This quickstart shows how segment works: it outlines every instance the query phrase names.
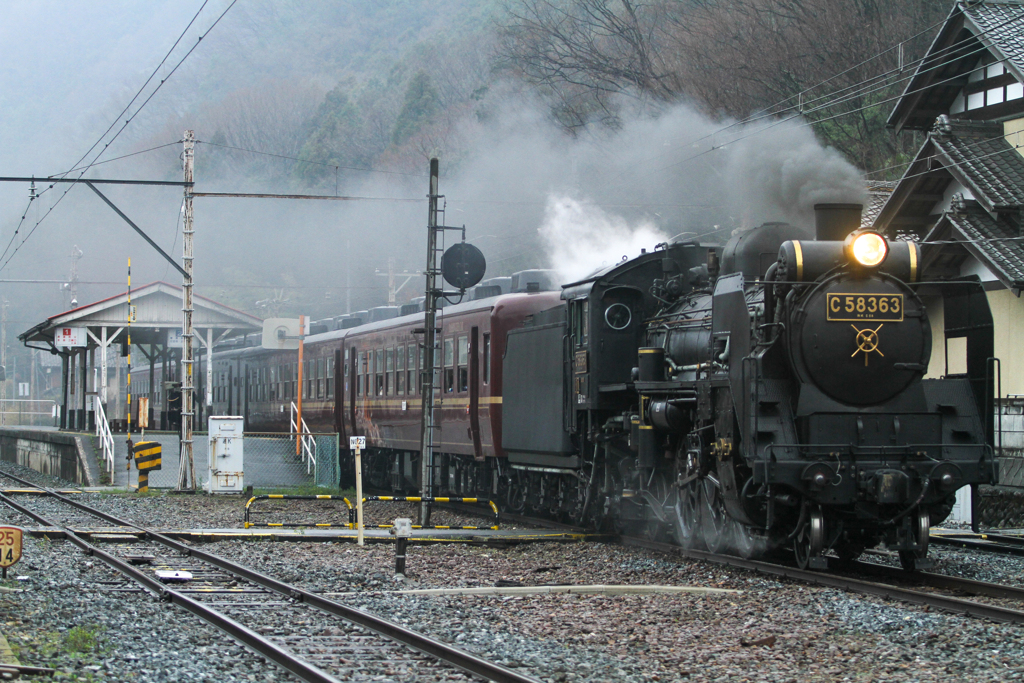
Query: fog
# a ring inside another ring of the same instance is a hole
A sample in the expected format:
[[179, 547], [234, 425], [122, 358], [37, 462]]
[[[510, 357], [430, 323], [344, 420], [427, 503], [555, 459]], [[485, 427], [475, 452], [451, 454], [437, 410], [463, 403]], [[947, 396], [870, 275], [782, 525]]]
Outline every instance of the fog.
[[[568, 135], [553, 123], [546, 106], [524, 86], [507, 80], [493, 83], [468, 112], [415, 155], [392, 161], [386, 174], [339, 170], [337, 194], [360, 199], [345, 201], [195, 198], [195, 292], [260, 315], [333, 315], [385, 303], [389, 258], [397, 271], [420, 271], [425, 258], [428, 156], [439, 155], [445, 225], [462, 227], [488, 258], [489, 277], [535, 267], [553, 267], [568, 281], [681, 233], [716, 241], [770, 219], [810, 227], [815, 201], [863, 201], [863, 185], [857, 171], [833, 151], [823, 148], [801, 121], [743, 126], [705, 118], [684, 105], [667, 108], [638, 107], [615, 129], [596, 127]], [[227, 137], [227, 143], [293, 157], [299, 150], [306, 122], [346, 69], [318, 67], [309, 26], [277, 17], [274, 3], [253, 1], [235, 7], [101, 157], [100, 162], [161, 145], [168, 147], [93, 167], [86, 177], [180, 180], [182, 131], [196, 131], [196, 191], [333, 194], [336, 188], [298, 182], [292, 161], [243, 153], [208, 144], [226, 131], [249, 130], [247, 139]], [[0, 176], [45, 176], [69, 169], [103, 133], [157, 64], [202, 2], [66, 3], [46, 0], [0, 7], [0, 35], [9, 67], [0, 72], [0, 100], [3, 106]], [[0, 275], [2, 295], [10, 301], [8, 339], [68, 307], [72, 247], [80, 248], [78, 301], [81, 305], [123, 291], [130, 257], [133, 285], [159, 280], [180, 283], [180, 275], [85, 186], [55, 186], [30, 203], [26, 185], [0, 185], [0, 247], [10, 246]], [[175, 258], [181, 257], [181, 188], [103, 186], [102, 192]], [[229, 3], [211, 1], [170, 62], [174, 63]], [[422, 278], [414, 278], [399, 294], [400, 302], [422, 293]], [[355, 4], [314, 3], [309, 10], [336, 14]], [[351, 37], [346, 59], [358, 63], [361, 36]], [[56, 280], [39, 285], [9, 280]]]

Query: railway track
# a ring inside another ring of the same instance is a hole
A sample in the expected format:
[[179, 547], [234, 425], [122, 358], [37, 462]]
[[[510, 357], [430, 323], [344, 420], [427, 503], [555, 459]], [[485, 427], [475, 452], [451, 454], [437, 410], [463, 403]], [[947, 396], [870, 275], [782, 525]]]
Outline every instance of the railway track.
[[[0, 501], [41, 525], [59, 528], [67, 539], [87, 554], [96, 557], [161, 600], [182, 607], [306, 682], [331, 683], [342, 680], [464, 681], [481, 679], [512, 683], [537, 683], [534, 679], [387, 620], [328, 599], [126, 521], [2, 471], [2, 476], [42, 491], [68, 509], [59, 522], [46, 517], [0, 492]], [[98, 519], [110, 525], [86, 536], [73, 529]]]
[[931, 534], [930, 539], [930, 544], [949, 546], [966, 549], [1020, 556], [1024, 556], [1024, 537], [1014, 534], [1005, 534], [997, 532], [984, 532], [980, 533], [966, 532], [948, 532], [940, 534]]
[[[903, 570], [867, 562], [848, 562], [839, 573], [804, 570], [784, 565], [683, 548], [677, 545], [631, 537], [622, 537], [620, 541], [626, 545], [646, 548], [726, 566], [740, 568], [767, 575], [915, 604], [950, 612], [1007, 623], [1024, 623], [1024, 611], [996, 605], [987, 604], [950, 595], [921, 591], [916, 588], [923, 586], [972, 595], [1024, 602], [1024, 589], [923, 572], [908, 573]], [[887, 582], [872, 581], [852, 575], [858, 572]], [[905, 586], [907, 582], [915, 583], [915, 588]], [[839, 569], [837, 562], [834, 567], [830, 562], [830, 569]]]
[[[632, 537], [619, 537], [624, 544], [679, 554], [687, 557], [834, 588], [927, 606], [951, 612], [1009, 623], [1024, 623], [1024, 611], [967, 600], [954, 595], [929, 593], [914, 589], [922, 586], [964, 595], [1024, 603], [1024, 588], [984, 582], [928, 572], [909, 573], [902, 569], [872, 562], [860, 561], [841, 563], [830, 557], [830, 567], [835, 573], [805, 570], [774, 563], [684, 549], [676, 545]], [[998, 534], [983, 534], [987, 543], [968, 544], [964, 538], [966, 534], [952, 537], [943, 544], [1024, 555], [1024, 539], [1017, 537], [1004, 538]], [[499, 513], [500, 520], [572, 532], [587, 533], [584, 529], [546, 519], [504, 512]], [[466, 513], [473, 513], [472, 507], [447, 503], [444, 507]], [[865, 580], [857, 575], [882, 580], [886, 583]], [[932, 535], [932, 542], [947, 537]], [[996, 544], [1000, 544], [1000, 550], [995, 550]], [[1007, 545], [1011, 551], [1002, 550]]]

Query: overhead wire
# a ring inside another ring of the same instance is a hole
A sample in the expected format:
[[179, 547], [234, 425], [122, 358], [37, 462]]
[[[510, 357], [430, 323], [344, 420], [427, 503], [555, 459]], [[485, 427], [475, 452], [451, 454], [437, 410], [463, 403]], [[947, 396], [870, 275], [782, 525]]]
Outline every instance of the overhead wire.
[[[811, 113], [835, 106], [834, 103], [820, 106], [807, 112], [797, 113], [783, 119], [778, 120], [769, 125], [732, 139], [727, 142], [700, 152], [668, 165], [652, 169], [648, 174], [670, 169], [719, 149], [762, 133], [770, 129], [798, 118], [802, 118], [803, 114]], [[901, 94], [845, 112], [827, 117], [801, 123], [798, 127], [809, 127], [854, 114], [898, 100], [909, 95], [916, 94], [930, 88], [962, 78], [962, 74], [957, 74], [946, 79], [931, 83], [916, 90], [906, 91]], [[1024, 20], [1024, 15], [1013, 18], [1017, 21]], [[977, 52], [988, 48], [980, 47]], [[962, 55], [956, 59], [962, 59]]]
[[[81, 172], [40, 219], [35, 224], [10, 255], [0, 266], [0, 273], [5, 268], [41, 224], [77, 184], [88, 170], [95, 164], [99, 158], [146, 106], [194, 51], [205, 37], [209, 34], [239, 0], [232, 0], [228, 6], [196, 41], [196, 42], [167, 74], [162, 78], [157, 86], [103, 147], [88, 165], [81, 167]], [[204, 0], [203, 4], [150, 77], [131, 101], [134, 102], [163, 65], [202, 11], [209, 0]], [[81, 158], [74, 164], [73, 168], [77, 167], [114, 127], [119, 119], [131, 107], [130, 103], [122, 111], [119, 116]], [[62, 177], [66, 177], [71, 171], [66, 171]]]
[[[841, 96], [831, 101], [825, 100], [836, 92], [811, 100], [804, 104], [826, 101], [809, 109], [800, 109], [790, 116], [778, 120], [769, 125], [719, 145], [712, 145], [709, 149], [669, 165], [652, 169], [646, 175], [671, 168], [731, 144], [766, 131], [788, 121], [845, 103], [849, 101], [893, 86], [904, 81], [911, 81], [921, 73], [917, 68], [926, 61], [934, 61], [938, 55], [944, 57], [966, 44], [1018, 21], [1024, 20], [1024, 15], [1017, 15], [1004, 20], [985, 30], [954, 42], [931, 55], [927, 54], [911, 62], [903, 71], [895, 69], [840, 89], [839, 94], [857, 87], [862, 89]], [[938, 83], [933, 83], [914, 91], [905, 91], [899, 95], [823, 119], [809, 121], [802, 125], [811, 126], [874, 108], [960, 77], [960, 74]], [[769, 112], [730, 123], [687, 143], [690, 146], [721, 134], [738, 125], [744, 125], [780, 115], [787, 110]], [[983, 45], [965, 54], [957, 54], [942, 62], [930, 65], [924, 73], [937, 70], [955, 62], [988, 49]], [[880, 78], [906, 71], [907, 75], [876, 87], [872, 87]], [[867, 63], [892, 50], [894, 46], [861, 63]], [[827, 82], [851, 70], [847, 69], [822, 82]], [[644, 161], [648, 162], [671, 153], [666, 152]], [[772, 106], [791, 100], [792, 96]]]
[[[136, 156], [183, 143], [182, 138], [175, 141], [136, 152], [93, 163], [85, 167], [74, 168], [69, 171], [64, 172], [64, 176], [69, 173], [80, 170], [80, 168], [88, 169], [89, 168]], [[53, 176], [49, 176], [48, 179], [62, 174], [56, 174]]]

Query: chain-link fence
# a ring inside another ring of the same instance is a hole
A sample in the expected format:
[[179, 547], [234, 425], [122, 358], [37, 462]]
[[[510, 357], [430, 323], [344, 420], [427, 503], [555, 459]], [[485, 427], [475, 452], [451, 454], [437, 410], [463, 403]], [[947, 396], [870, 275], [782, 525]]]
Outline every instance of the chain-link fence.
[[[306, 445], [297, 456], [295, 436], [284, 433], [244, 433], [243, 438], [243, 486], [253, 486], [257, 488], [338, 488], [340, 479], [339, 460], [339, 438], [337, 434], [314, 434], [306, 436]], [[177, 433], [147, 432], [144, 438], [138, 434], [133, 435], [133, 441], [156, 441], [162, 445], [162, 462], [160, 471], [150, 471], [149, 484], [150, 488], [173, 488], [177, 487], [180, 456], [180, 438]], [[209, 436], [205, 433], [195, 433], [193, 443], [193, 456], [197, 488], [206, 488], [209, 481]], [[129, 472], [127, 468], [127, 444], [124, 435], [115, 435], [115, 485], [137, 485], [137, 470], [133, 464]]]

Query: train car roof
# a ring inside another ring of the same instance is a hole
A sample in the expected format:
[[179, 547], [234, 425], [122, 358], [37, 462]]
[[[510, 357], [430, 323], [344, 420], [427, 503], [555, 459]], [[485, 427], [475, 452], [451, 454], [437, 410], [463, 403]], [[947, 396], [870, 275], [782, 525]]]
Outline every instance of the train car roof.
[[[424, 318], [423, 310], [416, 313], [380, 321], [373, 322], [350, 328], [326, 332], [306, 337], [306, 343], [314, 343], [343, 339], [350, 335], [368, 333], [422, 322]], [[506, 294], [472, 301], [466, 301], [456, 304], [451, 304], [438, 311], [438, 318], [442, 320], [446, 316], [490, 309], [504, 301], [530, 297], [545, 293], [545, 291], [527, 293], [523, 292]], [[547, 290], [549, 294], [558, 292], [552, 290]]]
[[[343, 339], [351, 335], [369, 333], [423, 322], [423, 311], [416, 313], [345, 329], [336, 330], [308, 336], [304, 339], [307, 344], [328, 342]], [[490, 309], [505, 301], [514, 301], [540, 294], [559, 295], [555, 289], [537, 292], [521, 292], [505, 294], [499, 296], [449, 305], [439, 311], [439, 320], [443, 320], [446, 316]], [[240, 355], [257, 355], [261, 353], [274, 353], [278, 350], [264, 348], [260, 346], [248, 346], [246, 347], [215, 350], [213, 358], [215, 362]]]

